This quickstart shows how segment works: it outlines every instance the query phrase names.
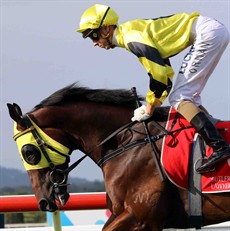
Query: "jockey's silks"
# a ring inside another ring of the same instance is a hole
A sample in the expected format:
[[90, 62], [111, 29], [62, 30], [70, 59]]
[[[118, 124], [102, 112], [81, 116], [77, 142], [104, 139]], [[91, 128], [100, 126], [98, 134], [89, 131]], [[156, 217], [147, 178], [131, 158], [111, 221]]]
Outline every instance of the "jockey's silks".
[[126, 48], [129, 51], [136, 55], [141, 63], [147, 71], [150, 77], [150, 90], [146, 96], [146, 101], [153, 106], [156, 102], [155, 98], [159, 98], [161, 102], [163, 102], [171, 89], [174, 72], [171, 66], [168, 58], [177, 54], [192, 44], [190, 32], [193, 23], [199, 15], [199, 13], [195, 12], [190, 14], [182, 13], [169, 16], [152, 19], [139, 19], [122, 23], [117, 28], [114, 34], [114, 38], [113, 39], [118, 47]]

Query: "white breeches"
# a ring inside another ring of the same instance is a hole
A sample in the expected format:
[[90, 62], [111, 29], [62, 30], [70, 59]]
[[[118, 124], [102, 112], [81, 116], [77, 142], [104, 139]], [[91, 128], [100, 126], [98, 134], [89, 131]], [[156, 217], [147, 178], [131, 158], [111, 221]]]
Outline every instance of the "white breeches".
[[177, 110], [179, 104], [184, 100], [188, 100], [192, 102], [197, 106], [201, 105], [201, 100], [200, 95], [206, 83], [219, 61], [224, 51], [228, 44], [230, 37], [228, 32], [225, 26], [214, 19], [209, 18], [201, 16], [199, 16], [192, 26], [191, 34], [191, 38], [193, 38], [194, 42], [189, 52], [185, 56], [181, 67], [175, 82], [174, 87], [169, 97], [169, 101], [172, 106]]

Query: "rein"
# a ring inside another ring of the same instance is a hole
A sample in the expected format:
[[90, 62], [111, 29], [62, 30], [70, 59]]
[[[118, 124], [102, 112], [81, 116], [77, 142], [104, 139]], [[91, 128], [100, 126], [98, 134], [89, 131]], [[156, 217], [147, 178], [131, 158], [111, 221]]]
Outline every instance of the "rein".
[[[123, 146], [107, 154], [96, 163], [99, 167], [102, 167], [104, 163], [105, 163], [111, 159], [130, 149], [140, 145], [149, 143], [149, 139], [146, 137], [147, 138], [139, 139]], [[153, 136], [150, 137], [152, 143], [162, 138], [166, 135], [167, 135], [165, 132], [164, 134]]]
[[[94, 149], [89, 152], [90, 153], [94, 152], [93, 151], [101, 146], [113, 137], [114, 137], [122, 131], [128, 127], [129, 127], [136, 123], [136, 121], [131, 121], [133, 122], [129, 122], [129, 123], [124, 125], [116, 130], [106, 138], [97, 145]], [[69, 173], [71, 171], [81, 163], [88, 155], [86, 153], [84, 156], [79, 159], [71, 165], [64, 171], [67, 173]], [[97, 162], [95, 163], [100, 167], [101, 167]]]
[[[174, 138], [173, 134], [180, 131], [187, 129], [192, 128], [192, 126], [179, 128], [173, 131], [172, 130], [175, 125], [178, 118], [179, 114], [177, 113], [171, 126], [169, 130], [167, 130], [161, 125], [157, 122], [153, 120], [151, 122], [156, 128], [163, 132], [161, 135], [158, 135], [152, 136], [151, 133], [149, 137], [147, 137], [147, 133], [145, 138], [141, 139], [139, 139], [128, 144], [124, 145], [109, 153], [108, 153], [95, 163], [101, 168], [106, 162], [115, 157], [130, 149], [140, 145], [147, 144], [151, 142], [155, 142], [163, 138], [168, 135], [170, 135], [174, 140]], [[132, 121], [128, 123], [119, 128], [112, 133], [106, 138], [99, 143], [96, 147], [89, 152], [90, 153], [94, 152], [93, 151], [101, 146], [124, 130], [127, 129], [132, 130], [132, 126], [137, 123], [139, 123], [136, 121]], [[89, 154], [85, 154], [85, 155], [68, 167], [65, 171], [67, 174], [71, 171], [81, 163], [88, 155]]]
[[[109, 160], [132, 148], [137, 146], [140, 145], [149, 143], [149, 141], [147, 137], [145, 138], [134, 141], [131, 143], [125, 145], [109, 153], [104, 156], [99, 161], [95, 162], [100, 168], [102, 167], [104, 163], [105, 163]], [[93, 151], [101, 146], [124, 130], [127, 129], [131, 130], [132, 126], [137, 123], [139, 123], [136, 121], [132, 121], [128, 123], [119, 128], [112, 133], [106, 138], [99, 143], [94, 149], [89, 152], [90, 153], [94, 152]], [[162, 138], [167, 135], [172, 135], [170, 131], [167, 130], [162, 126], [158, 123], [154, 121], [152, 121], [155, 127], [164, 132], [164, 134], [153, 136], [150, 137], [152, 142], [154, 142]], [[86, 153], [85, 155], [68, 167], [68, 168], [64, 171], [68, 173], [71, 171], [81, 163], [88, 155]]]
[[[168, 135], [170, 135], [174, 140], [174, 133], [187, 129], [192, 128], [192, 126], [184, 127], [177, 129], [173, 131], [172, 130], [176, 123], [179, 116], [178, 112], [175, 117], [169, 130], [167, 130], [157, 122], [153, 120], [151, 121], [156, 128], [163, 132], [161, 135], [157, 135], [153, 136], [150, 134], [149, 138], [146, 133], [146, 138], [140, 139], [139, 139], [123, 146], [109, 153], [108, 153], [104, 156], [98, 161], [96, 163], [100, 168], [108, 161], [113, 158], [119, 155], [128, 150], [137, 146], [150, 143], [155, 142], [163, 138]], [[133, 125], [138, 122], [136, 120], [125, 125], [118, 129], [101, 142], [96, 148], [100, 147], [102, 145], [108, 141], [110, 139], [118, 134], [122, 131], [127, 128], [131, 130], [132, 125]]]

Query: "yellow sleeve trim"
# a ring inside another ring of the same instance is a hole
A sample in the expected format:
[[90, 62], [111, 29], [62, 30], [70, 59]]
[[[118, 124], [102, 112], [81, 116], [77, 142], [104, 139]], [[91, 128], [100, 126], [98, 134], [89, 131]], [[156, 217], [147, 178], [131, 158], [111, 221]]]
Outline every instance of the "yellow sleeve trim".
[[156, 98], [155, 95], [155, 93], [150, 90], [149, 90], [146, 95], [146, 102], [151, 105], [154, 106], [158, 105], [160, 100], [161, 103], [163, 103], [165, 99], [166, 99], [168, 94], [166, 90], [163, 92], [161, 97], [160, 98]]

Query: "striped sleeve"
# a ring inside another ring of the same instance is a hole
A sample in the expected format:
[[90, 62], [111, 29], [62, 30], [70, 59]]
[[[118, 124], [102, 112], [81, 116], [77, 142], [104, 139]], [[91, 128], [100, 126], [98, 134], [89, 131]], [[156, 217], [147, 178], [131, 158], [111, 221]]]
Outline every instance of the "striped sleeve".
[[159, 99], [162, 103], [168, 95], [168, 85], [170, 85], [173, 77], [174, 73], [171, 67], [170, 63], [168, 59], [163, 59], [158, 51], [154, 46], [154, 44], [148, 45], [144, 43], [138, 42], [130, 42], [127, 44], [130, 51], [137, 56], [139, 60], [145, 68], [147, 72], [150, 77], [150, 91], [147, 93], [146, 100], [149, 104], [154, 105], [156, 101], [155, 98]]

